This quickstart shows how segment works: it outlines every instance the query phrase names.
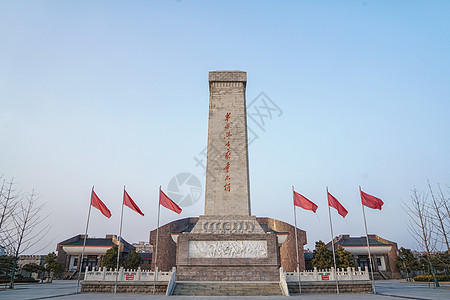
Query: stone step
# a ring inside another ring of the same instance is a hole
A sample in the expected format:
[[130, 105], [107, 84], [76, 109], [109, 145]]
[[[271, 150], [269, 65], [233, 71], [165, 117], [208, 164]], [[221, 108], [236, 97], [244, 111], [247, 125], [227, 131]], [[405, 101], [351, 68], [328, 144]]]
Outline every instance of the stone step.
[[375, 280], [386, 280], [388, 279], [387, 274], [386, 272], [378, 271], [373, 273], [374, 279]]
[[172, 295], [201, 296], [277, 296], [282, 295], [280, 286], [278, 282], [176, 282], [176, 285]]

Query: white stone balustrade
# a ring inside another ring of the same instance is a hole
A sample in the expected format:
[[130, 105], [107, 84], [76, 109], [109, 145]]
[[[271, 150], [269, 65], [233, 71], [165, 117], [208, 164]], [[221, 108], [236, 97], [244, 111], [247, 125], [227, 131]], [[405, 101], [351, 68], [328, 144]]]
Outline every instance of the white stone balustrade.
[[[118, 272], [112, 269], [100, 268], [96, 270], [94, 269], [90, 271], [88, 267], [86, 269], [84, 279], [86, 281], [116, 281], [116, 273], [117, 275], [117, 281], [141, 281], [139, 282], [154, 281], [155, 279], [155, 272], [153, 271], [142, 270], [139, 268], [135, 270], [127, 270], [120, 268]], [[174, 270], [168, 272], [156, 272], [156, 281], [169, 281]]]
[[[334, 267], [329, 270], [318, 270], [315, 268], [312, 270], [300, 272], [301, 277], [300, 280], [305, 282], [318, 281], [335, 281], [335, 273], [338, 281], [363, 281], [370, 280], [369, 274], [368, 270], [362, 271], [360, 267], [357, 269], [348, 267], [350, 268], [344, 269], [340, 269], [338, 268], [336, 272], [334, 272]], [[286, 282], [298, 282], [298, 272], [286, 272]]]
[[286, 273], [282, 267], [281, 266], [279, 270], [280, 272], [280, 286], [283, 296], [289, 296], [289, 289], [287, 283]]

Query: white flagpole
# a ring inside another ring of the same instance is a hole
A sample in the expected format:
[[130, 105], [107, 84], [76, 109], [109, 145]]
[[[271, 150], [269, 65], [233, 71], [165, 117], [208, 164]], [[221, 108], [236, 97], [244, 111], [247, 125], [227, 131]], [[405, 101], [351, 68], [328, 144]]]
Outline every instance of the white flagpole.
[[[294, 203], [294, 213], [295, 231], [295, 239], [296, 245], [297, 263], [298, 280], [299, 288], [299, 294], [301, 294], [301, 279], [300, 270], [299, 259], [298, 240], [297, 229], [296, 212], [296, 208]], [[294, 196], [294, 187], [292, 186], [293, 198]]]
[[120, 245], [121, 247], [122, 231], [123, 214], [124, 206], [125, 189], [125, 185], [124, 187], [123, 198], [122, 204], [121, 215], [120, 227], [118, 241], [119, 242], [118, 247], [117, 259], [116, 270], [115, 282], [114, 293], [115, 295], [117, 292], [117, 285], [119, 269], [120, 249], [121, 251]]
[[[334, 275], [336, 283], [337, 293], [338, 295], [339, 293], [339, 287], [337, 277], [336, 256], [335, 258], [335, 254], [334, 239], [332, 224], [331, 213], [329, 202], [328, 204], [329, 218], [330, 226], [331, 238], [333, 254], [334, 268]], [[327, 190], [327, 203], [328, 201], [328, 188], [326, 188]]]
[[[368, 250], [369, 262], [370, 269], [371, 275], [371, 279], [372, 283], [373, 293], [376, 294], [376, 290], [374, 280], [374, 275], [372, 261], [369, 242], [367, 226], [366, 221], [364, 206], [362, 202], [363, 201], [361, 201], [363, 216], [365, 228], [366, 238]], [[359, 185], [360, 192], [360, 196], [361, 194], [361, 187]]]
[[77, 284], [77, 288], [76, 293], [79, 293], [79, 287], [81, 276], [82, 269], [83, 265], [84, 255], [86, 242], [88, 230], [89, 222], [90, 218], [90, 214], [92, 205], [92, 197], [94, 189], [94, 185], [92, 188], [90, 201], [89, 203], [89, 207], [87, 220], [85, 232], [84, 240], [83, 244], [81, 260], [79, 263], [80, 266], [78, 271], [79, 271]]
[[156, 245], [154, 269], [154, 285], [153, 294], [155, 294], [156, 290], [156, 278], [158, 270], [157, 269], [157, 261], [158, 247], [159, 229], [160, 211], [161, 185], [159, 188], [158, 214], [157, 221], [157, 230], [156, 241]]

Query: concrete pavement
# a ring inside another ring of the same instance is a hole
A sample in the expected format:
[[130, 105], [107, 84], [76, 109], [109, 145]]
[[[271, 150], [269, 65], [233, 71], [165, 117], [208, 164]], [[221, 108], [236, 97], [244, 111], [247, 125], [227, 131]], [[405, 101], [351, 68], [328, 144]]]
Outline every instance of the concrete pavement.
[[[214, 300], [242, 298], [243, 299], [274, 300], [287, 298], [282, 296], [262, 296], [256, 297], [252, 296], [240, 297], [208, 297], [168, 296], [141, 294], [75, 294], [76, 288], [76, 281], [54, 281], [53, 283], [45, 284], [31, 284], [17, 285], [15, 290], [0, 289], [0, 299], [24, 300], [53, 299], [73, 300], [84, 299], [100, 300], [105, 299], [150, 299], [159, 300], [163, 299], [168, 300], [197, 299], [197, 298], [205, 300], [214, 299]], [[385, 300], [392, 299], [440, 300], [446, 299], [450, 299], [450, 285], [445, 285], [441, 288], [429, 288], [428, 284], [418, 283], [409, 283], [397, 281], [376, 281], [377, 295], [369, 294], [313, 294], [293, 295], [292, 298], [305, 299], [337, 299], [362, 300], [381, 299]]]

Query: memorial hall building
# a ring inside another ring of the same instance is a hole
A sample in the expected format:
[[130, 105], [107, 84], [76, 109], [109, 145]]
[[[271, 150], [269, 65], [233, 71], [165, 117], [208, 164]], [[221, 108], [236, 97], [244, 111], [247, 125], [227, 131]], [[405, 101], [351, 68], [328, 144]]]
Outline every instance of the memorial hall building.
[[[376, 235], [368, 235], [370, 250], [372, 256], [374, 272], [376, 279], [398, 279], [402, 277], [395, 265], [398, 251], [397, 243], [387, 240]], [[347, 251], [351, 253], [356, 267], [361, 267], [362, 270], [369, 268], [369, 263], [367, 241], [366, 236], [356, 237], [350, 237], [350, 235], [341, 235], [333, 239], [336, 248], [339, 244]], [[332, 248], [332, 244], [331, 241], [326, 246], [331, 250]]]
[[[63, 278], [67, 278], [72, 279], [79, 269], [81, 260], [85, 234], [80, 234], [61, 242], [57, 244], [57, 253], [58, 251], [57, 261], [63, 264]], [[108, 250], [114, 246], [119, 244], [117, 237], [114, 235], [106, 235], [105, 238], [86, 237], [86, 242], [83, 262], [81, 266], [82, 273], [88, 265], [90, 269], [100, 267], [102, 258]], [[125, 256], [132, 250], [134, 250], [134, 247], [123, 239], [121, 239], [121, 254]]]

